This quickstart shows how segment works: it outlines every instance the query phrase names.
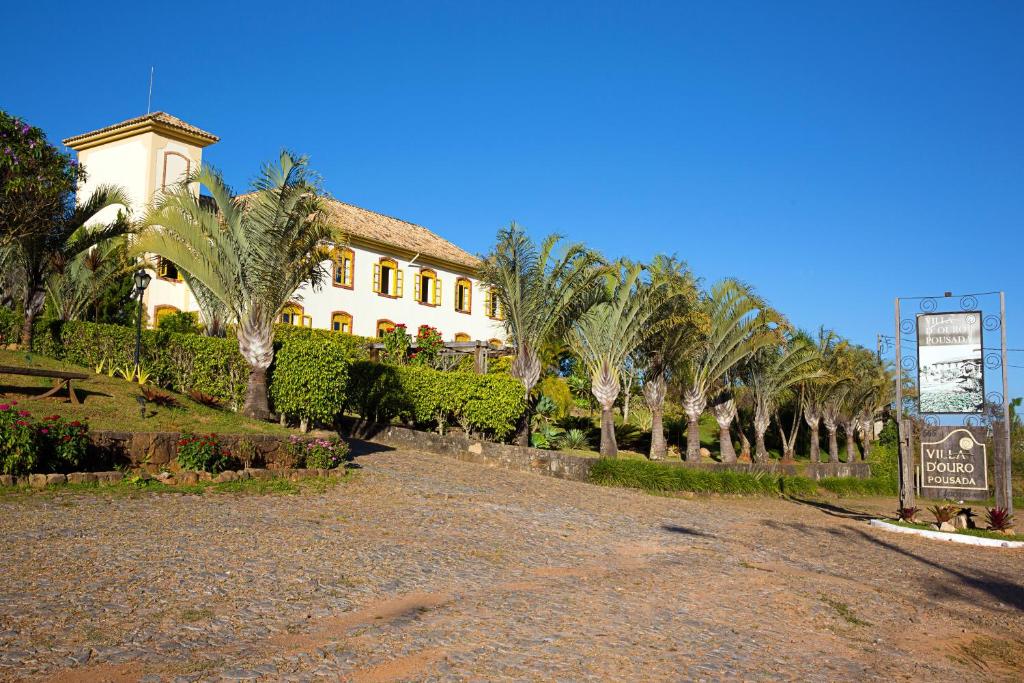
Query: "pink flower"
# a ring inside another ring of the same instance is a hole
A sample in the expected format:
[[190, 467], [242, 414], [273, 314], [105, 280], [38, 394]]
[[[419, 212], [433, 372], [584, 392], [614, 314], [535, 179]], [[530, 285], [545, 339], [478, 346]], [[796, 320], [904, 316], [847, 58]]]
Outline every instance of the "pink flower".
[[22, 410], [17, 413], [21, 417], [28, 417], [31, 415], [29, 411], [25, 410]]
[[5, 411], [9, 410], [11, 406], [8, 404], [0, 404], [0, 411]]
[[43, 434], [48, 434], [49, 432], [50, 431], [46, 428], [41, 428], [40, 431]]

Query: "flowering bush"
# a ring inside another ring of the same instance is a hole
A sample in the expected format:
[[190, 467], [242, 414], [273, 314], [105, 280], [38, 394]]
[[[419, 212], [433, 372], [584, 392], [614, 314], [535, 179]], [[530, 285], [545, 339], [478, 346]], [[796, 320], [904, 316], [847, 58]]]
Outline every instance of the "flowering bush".
[[38, 461], [37, 434], [36, 428], [30, 421], [30, 412], [15, 409], [16, 402], [0, 404], [0, 469], [4, 474], [19, 475], [35, 471]]
[[37, 424], [39, 446], [48, 469], [67, 472], [73, 471], [86, 461], [89, 442], [87, 424], [76, 420], [68, 421], [57, 415], [52, 415]]
[[386, 363], [401, 365], [405, 364], [408, 350], [411, 344], [411, 339], [408, 333], [405, 325], [400, 323], [396, 325], [393, 329], [384, 333], [381, 340], [384, 346], [384, 351], [382, 355], [381, 360]]
[[442, 348], [444, 344], [441, 333], [434, 327], [427, 325], [421, 325], [418, 329], [416, 337], [417, 349], [412, 355], [412, 360], [413, 364], [432, 367], [435, 365]]
[[216, 474], [228, 469], [234, 464], [230, 450], [223, 446], [215, 434], [201, 435], [184, 435], [177, 441], [177, 462], [183, 470], [204, 471]]
[[349, 452], [349, 444], [336, 437], [329, 440], [325, 439], [316, 439], [305, 444], [305, 463], [307, 468], [322, 469], [334, 469], [342, 465], [347, 459]]

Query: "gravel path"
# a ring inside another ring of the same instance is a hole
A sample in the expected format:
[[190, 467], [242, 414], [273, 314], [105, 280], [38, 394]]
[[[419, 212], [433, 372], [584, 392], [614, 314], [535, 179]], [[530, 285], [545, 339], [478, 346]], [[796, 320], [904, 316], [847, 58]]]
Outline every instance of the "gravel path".
[[977, 658], [983, 643], [1024, 639], [1024, 553], [955, 546], [879, 532], [847, 509], [774, 500], [657, 497], [493, 469], [406, 450], [364, 455], [357, 478], [320, 494], [282, 496], [66, 493], [0, 497], [0, 680], [116, 681], [297, 680], [544, 680], [1014, 680], [1024, 676], [1011, 662]]

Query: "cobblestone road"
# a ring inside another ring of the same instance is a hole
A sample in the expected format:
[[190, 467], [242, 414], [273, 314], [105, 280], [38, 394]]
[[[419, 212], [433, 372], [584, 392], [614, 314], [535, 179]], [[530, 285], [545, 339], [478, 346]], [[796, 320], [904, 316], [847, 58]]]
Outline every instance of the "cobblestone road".
[[557, 680], [1015, 680], [1024, 674], [975, 655], [989, 639], [1024, 640], [1024, 555], [1014, 551], [951, 546], [877, 531], [845, 509], [773, 500], [665, 498], [509, 472], [409, 451], [364, 455], [359, 477], [323, 493], [294, 496], [45, 494], [0, 497], [0, 679], [79, 681], [318, 680]]

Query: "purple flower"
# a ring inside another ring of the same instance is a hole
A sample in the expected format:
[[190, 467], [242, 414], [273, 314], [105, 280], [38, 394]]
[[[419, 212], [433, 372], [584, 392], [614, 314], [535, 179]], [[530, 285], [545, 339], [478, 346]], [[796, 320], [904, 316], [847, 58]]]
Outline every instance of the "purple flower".
[[27, 124], [23, 124], [21, 132], [24, 135], [28, 133], [31, 127]]

